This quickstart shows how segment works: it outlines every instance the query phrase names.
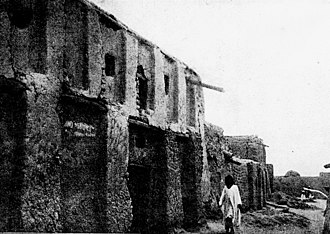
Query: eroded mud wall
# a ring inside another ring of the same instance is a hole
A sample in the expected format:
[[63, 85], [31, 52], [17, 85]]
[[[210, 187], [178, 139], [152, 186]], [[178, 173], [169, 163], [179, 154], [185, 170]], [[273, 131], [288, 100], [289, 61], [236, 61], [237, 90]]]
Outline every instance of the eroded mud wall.
[[64, 232], [104, 232], [105, 223], [106, 201], [106, 147], [107, 125], [106, 110], [101, 110], [92, 102], [86, 101], [77, 97], [69, 97], [63, 96], [61, 99], [61, 107], [62, 141], [61, 174], [61, 220]]

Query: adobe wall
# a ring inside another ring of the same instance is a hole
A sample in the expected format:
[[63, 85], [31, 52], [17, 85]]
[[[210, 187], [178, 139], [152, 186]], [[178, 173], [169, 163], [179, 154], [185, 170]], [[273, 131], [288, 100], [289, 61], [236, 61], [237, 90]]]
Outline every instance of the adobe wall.
[[270, 194], [274, 192], [274, 168], [272, 164], [266, 164], [267, 169], [268, 173], [269, 185]]
[[[229, 173], [233, 176], [240, 190], [244, 210], [255, 209], [255, 210], [260, 209], [266, 205], [266, 200], [271, 194], [271, 185], [273, 176], [272, 165], [266, 166], [265, 161], [265, 152], [262, 145], [253, 143], [246, 143], [249, 138], [237, 137], [227, 137], [223, 136], [223, 130], [219, 127], [208, 123], [204, 125], [205, 131], [205, 136], [206, 150], [208, 158], [208, 163], [210, 175], [211, 189], [209, 201], [204, 204], [205, 208], [207, 214], [213, 216], [218, 210], [217, 203], [220, 197], [224, 184], [224, 179]], [[223, 151], [229, 151], [232, 150], [233, 154], [237, 159], [226, 159]], [[260, 162], [251, 160], [251, 158], [260, 160]], [[257, 143], [262, 142], [259, 138]]]
[[19, 71], [27, 71], [31, 72], [44, 73], [46, 69], [47, 41], [46, 34], [46, 8], [47, 6], [44, 1], [35, 0], [34, 10], [38, 12], [37, 16], [24, 18], [21, 16], [24, 14], [32, 16], [30, 13], [31, 10], [26, 3], [17, 3], [17, 1], [12, 1], [8, 4], [12, 7], [8, 10], [8, 14], [3, 7], [0, 11], [0, 20], [1, 24], [0, 35], [0, 47], [1, 51], [0, 60], [2, 67], [0, 74], [13, 77], [13, 69]]
[[[154, 169], [149, 176], [151, 189], [151, 207], [153, 216], [150, 222], [150, 230], [156, 230], [159, 226], [168, 228], [174, 225], [197, 223], [202, 216], [201, 212], [202, 200], [209, 191], [206, 154], [204, 142], [204, 104], [202, 88], [188, 83], [185, 78], [200, 81], [199, 76], [184, 64], [166, 55], [156, 46], [137, 35], [102, 11], [85, 1], [57, 1], [53, 0], [43, 1], [35, 0], [32, 21], [26, 25], [9, 20], [9, 14], [3, 10], [0, 11], [0, 52], [1, 70], [0, 89], [9, 85], [15, 87], [23, 87], [22, 95], [26, 97], [26, 112], [22, 118], [26, 119], [25, 130], [18, 139], [23, 139], [20, 163], [17, 168], [2, 176], [10, 181], [13, 174], [18, 173], [18, 190], [3, 196], [7, 199], [16, 196], [16, 207], [7, 207], [2, 211], [11, 218], [1, 219], [0, 231], [61, 232], [128, 232], [133, 221], [134, 206], [128, 183], [129, 178], [128, 168], [131, 158], [129, 120], [133, 119], [140, 124], [155, 128], [164, 135], [162, 150], [165, 154], [154, 160], [156, 168], [161, 168], [161, 173]], [[148, 105], [143, 113], [137, 107], [136, 75], [138, 65], [144, 66], [145, 76], [150, 80], [148, 92]], [[115, 57], [114, 75], [104, 75], [105, 59], [106, 53]], [[8, 100], [10, 104], [16, 96], [11, 93], [2, 100]], [[7, 128], [9, 119], [1, 122], [0, 128]], [[172, 90], [168, 94], [166, 90], [167, 83], [164, 74], [169, 76], [168, 89]], [[7, 135], [9, 151], [12, 140]], [[152, 155], [159, 154], [155, 150]], [[157, 206], [160, 201], [163, 205]]]
[[[275, 176], [274, 179], [274, 190], [277, 191], [283, 191], [283, 192], [293, 196], [298, 196], [299, 198], [304, 187], [310, 187], [311, 189], [315, 189], [327, 194], [327, 190], [325, 189], [329, 186], [329, 182], [327, 179], [328, 175], [320, 173], [320, 176], [311, 177], [299, 176], [294, 177], [292, 176], [287, 177], [283, 176]], [[314, 195], [318, 197], [323, 198], [323, 196], [315, 194]]]
[[[19, 180], [14, 200], [20, 204], [20, 213], [14, 216], [9, 215], [5, 221], [1, 223], [1, 231], [46, 231], [53, 232], [61, 228], [59, 221], [60, 206], [59, 197], [59, 169], [56, 155], [60, 147], [61, 139], [61, 125], [56, 110], [59, 95], [60, 85], [55, 74], [47, 74], [53, 65], [46, 66], [47, 61], [53, 62], [53, 58], [49, 56], [48, 51], [47, 22], [45, 13], [47, 5], [42, 1], [36, 1], [35, 10], [38, 14], [30, 20], [28, 18], [24, 24], [15, 18], [23, 12], [17, 10], [30, 11], [22, 7], [12, 8], [13, 12], [8, 13], [2, 9], [0, 13], [1, 30], [0, 50], [1, 72], [1, 82], [2, 95], [9, 91], [8, 87], [14, 90], [24, 87], [21, 95], [25, 96], [25, 114], [20, 118], [25, 121], [20, 134], [23, 139], [22, 145], [14, 147], [14, 151], [20, 150], [18, 162], [11, 162], [16, 164], [17, 170], [9, 172], [8, 176]], [[5, 97], [9, 103], [16, 96], [9, 92], [9, 96]], [[7, 207], [4, 203], [0, 206]], [[12, 0], [11, 4], [17, 3]], [[53, 16], [50, 11], [49, 17]], [[11, 22], [9, 16], [13, 17]]]
[[262, 140], [256, 136], [226, 136], [226, 140], [228, 141], [229, 146], [232, 151], [234, 155], [238, 155], [236, 156], [243, 159], [249, 159], [264, 164], [266, 163], [266, 156], [265, 147]]

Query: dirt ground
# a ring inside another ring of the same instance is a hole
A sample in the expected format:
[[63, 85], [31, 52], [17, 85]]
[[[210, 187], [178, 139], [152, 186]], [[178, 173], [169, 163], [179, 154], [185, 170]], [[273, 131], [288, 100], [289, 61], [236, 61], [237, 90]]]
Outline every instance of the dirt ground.
[[[252, 234], [256, 233], [267, 234], [308, 234], [306, 233], [315, 234], [322, 233], [323, 223], [324, 219], [323, 214], [326, 204], [326, 200], [319, 199], [314, 202], [307, 204], [312, 205], [313, 209], [298, 209], [290, 208], [288, 212], [282, 212], [278, 210], [269, 208], [255, 212], [249, 212], [242, 215], [242, 226], [234, 233], [247, 234]], [[221, 220], [208, 220], [206, 225], [198, 231], [190, 232], [183, 230], [178, 230], [178, 233], [183, 233], [198, 234], [196, 233], [210, 234], [225, 233], [225, 230]]]

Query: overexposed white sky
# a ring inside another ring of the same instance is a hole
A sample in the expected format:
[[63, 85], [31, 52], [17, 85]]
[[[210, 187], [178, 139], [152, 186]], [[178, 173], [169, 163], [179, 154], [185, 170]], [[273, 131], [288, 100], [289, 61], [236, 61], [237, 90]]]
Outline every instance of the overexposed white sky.
[[322, 166], [330, 161], [330, 0], [163, 0], [90, 0], [116, 17], [139, 34], [158, 45], [166, 52], [185, 62], [199, 73], [204, 82], [222, 87], [227, 91], [223, 94], [210, 90], [204, 89], [206, 113], [206, 120], [222, 127], [227, 135], [258, 135], [270, 147], [266, 149], [268, 163], [274, 164], [275, 175], [283, 175], [289, 170], [295, 170], [305, 176], [317, 175], [322, 171], [327, 171]]

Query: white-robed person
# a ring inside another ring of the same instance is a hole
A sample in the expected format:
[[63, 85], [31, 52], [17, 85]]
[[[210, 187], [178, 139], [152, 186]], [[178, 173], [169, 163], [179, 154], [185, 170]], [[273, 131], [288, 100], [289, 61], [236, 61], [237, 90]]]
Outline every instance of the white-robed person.
[[234, 224], [237, 228], [240, 225], [241, 221], [241, 214], [242, 204], [238, 186], [234, 184], [234, 181], [233, 176], [229, 175], [225, 177], [225, 186], [223, 190], [220, 198], [219, 205], [221, 208], [223, 215], [225, 225], [226, 233], [234, 233]]

